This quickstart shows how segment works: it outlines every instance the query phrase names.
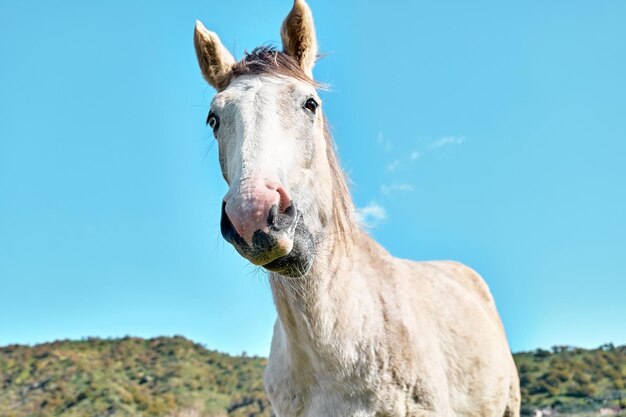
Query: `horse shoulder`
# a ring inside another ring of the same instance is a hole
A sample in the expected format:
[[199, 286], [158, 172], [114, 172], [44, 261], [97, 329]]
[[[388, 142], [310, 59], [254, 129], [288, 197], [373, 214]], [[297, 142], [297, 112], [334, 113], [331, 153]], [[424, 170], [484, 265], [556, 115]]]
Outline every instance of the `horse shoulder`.
[[466, 265], [456, 261], [431, 261], [425, 263], [441, 271], [445, 276], [461, 285], [466, 289], [470, 291], [481, 300], [490, 305], [495, 305], [494, 299], [488, 286], [484, 279], [473, 269]]
[[417, 286], [423, 286], [429, 297], [444, 297], [447, 303], [437, 305], [436, 314], [429, 316], [440, 323], [438, 337], [446, 359], [448, 388], [452, 398], [451, 405], [458, 415], [474, 415], [476, 410], [481, 410], [477, 415], [490, 416], [497, 415], [502, 416], [507, 402], [514, 404], [519, 401], [519, 388], [516, 384], [517, 376], [502, 324], [489, 288], [479, 274], [469, 267], [457, 262], [449, 261], [411, 262], [416, 278]]

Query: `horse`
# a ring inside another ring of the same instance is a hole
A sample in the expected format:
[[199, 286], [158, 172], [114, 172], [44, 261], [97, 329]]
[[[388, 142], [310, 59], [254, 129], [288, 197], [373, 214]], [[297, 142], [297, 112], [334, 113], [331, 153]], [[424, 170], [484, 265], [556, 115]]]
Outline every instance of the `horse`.
[[357, 221], [346, 179], [338, 161], [312, 70], [318, 53], [312, 12], [304, 0], [296, 0], [281, 27], [282, 51], [269, 47], [257, 47], [237, 62], [215, 34], [196, 21], [194, 43], [201, 74], [216, 91], [206, 121], [218, 144], [218, 155], [223, 177], [229, 187], [221, 206], [221, 234], [246, 260], [267, 270], [277, 315], [263, 384], [277, 417], [518, 417], [520, 413], [519, 379], [503, 327], [487, 284], [473, 269], [452, 261], [416, 262], [393, 257], [367, 234]]

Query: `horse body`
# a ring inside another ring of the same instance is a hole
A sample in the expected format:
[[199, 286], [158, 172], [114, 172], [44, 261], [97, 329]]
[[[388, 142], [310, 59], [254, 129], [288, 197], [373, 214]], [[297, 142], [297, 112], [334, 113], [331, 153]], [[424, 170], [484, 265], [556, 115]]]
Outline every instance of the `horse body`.
[[493, 300], [484, 282], [473, 270], [455, 262], [415, 262], [393, 258], [366, 235], [356, 238], [360, 244], [353, 247], [353, 259], [346, 265], [337, 265], [334, 271], [313, 271], [315, 278], [300, 282], [286, 282], [276, 275], [270, 278], [278, 314], [265, 381], [268, 394], [278, 416], [475, 416], [487, 417], [518, 416], [519, 404], [517, 374]]
[[267, 393], [278, 417], [518, 417], [520, 400], [517, 373], [492, 296], [483, 280], [472, 269], [453, 262], [414, 262], [394, 258], [362, 231], [354, 218], [354, 208], [333, 145], [312, 74], [317, 48], [311, 12], [303, 0], [296, 0], [281, 29], [283, 51], [260, 47], [237, 62], [216, 37], [198, 22], [193, 40], [204, 78], [217, 90], [207, 120], [218, 143], [220, 166], [229, 188], [222, 205], [221, 234], [243, 257], [269, 271], [269, 279], [278, 314], [265, 379]]

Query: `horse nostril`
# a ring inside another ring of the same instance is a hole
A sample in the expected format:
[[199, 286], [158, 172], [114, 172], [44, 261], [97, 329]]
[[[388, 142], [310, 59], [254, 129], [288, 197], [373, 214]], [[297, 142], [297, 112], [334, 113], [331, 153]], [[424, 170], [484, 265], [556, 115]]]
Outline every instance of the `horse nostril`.
[[222, 235], [226, 238], [231, 235], [234, 230], [234, 227], [227, 214], [225, 210], [226, 204], [226, 202], [223, 202], [222, 206], [220, 223], [220, 227]]
[[278, 205], [273, 205], [270, 209], [268, 217], [268, 225], [272, 230], [279, 231], [283, 230], [288, 229], [293, 226], [296, 220], [297, 214], [297, 210], [295, 204], [292, 200], [289, 206], [281, 213], [278, 208]]
[[289, 206], [284, 210], [283, 214], [291, 218], [295, 218], [296, 214], [296, 207], [294, 202], [292, 201], [291, 201]]
[[232, 222], [228, 216], [225, 209], [226, 207], [226, 202], [223, 202], [222, 207], [221, 218], [220, 223], [220, 227], [222, 235], [226, 241], [232, 244], [236, 244], [242, 246], [247, 246], [247, 244], [243, 238], [239, 234], [235, 228]]
[[267, 221], [268, 225], [273, 226], [277, 222], [278, 218], [278, 205], [274, 204], [270, 208]]

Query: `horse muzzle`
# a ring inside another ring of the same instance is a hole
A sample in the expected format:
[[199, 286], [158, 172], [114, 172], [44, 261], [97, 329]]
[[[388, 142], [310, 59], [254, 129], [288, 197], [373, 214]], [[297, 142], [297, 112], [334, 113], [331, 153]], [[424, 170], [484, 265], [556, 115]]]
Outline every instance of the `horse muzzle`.
[[222, 206], [221, 221], [221, 232], [225, 240], [234, 246], [238, 253], [252, 263], [263, 267], [278, 274], [290, 277], [299, 277], [305, 275], [311, 267], [314, 248], [314, 241], [313, 237], [304, 224], [301, 213], [293, 202], [280, 213], [277, 203], [270, 207], [265, 226], [254, 231], [249, 242], [240, 235], [227, 213], [225, 201]]

